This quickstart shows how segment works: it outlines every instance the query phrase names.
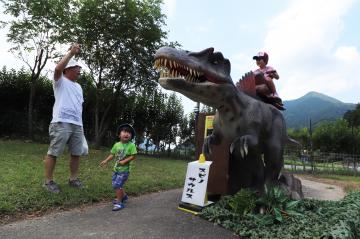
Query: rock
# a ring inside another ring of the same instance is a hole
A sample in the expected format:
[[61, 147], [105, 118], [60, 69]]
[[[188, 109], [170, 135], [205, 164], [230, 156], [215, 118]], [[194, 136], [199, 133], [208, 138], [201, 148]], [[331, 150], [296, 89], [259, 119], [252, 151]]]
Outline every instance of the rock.
[[303, 194], [301, 181], [292, 174], [286, 172], [282, 172], [279, 178], [280, 185], [286, 192], [289, 197], [294, 200], [300, 200], [304, 198], [304, 194]]

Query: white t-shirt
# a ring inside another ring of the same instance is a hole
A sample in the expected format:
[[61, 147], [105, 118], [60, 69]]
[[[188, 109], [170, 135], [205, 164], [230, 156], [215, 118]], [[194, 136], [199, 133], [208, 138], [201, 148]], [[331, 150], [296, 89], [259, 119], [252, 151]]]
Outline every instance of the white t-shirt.
[[79, 84], [68, 79], [63, 75], [62, 75], [58, 81], [53, 80], [53, 86], [55, 101], [53, 108], [53, 117], [51, 123], [58, 122], [65, 122], [74, 124], [82, 126], [82, 114], [83, 92], [81, 87]]

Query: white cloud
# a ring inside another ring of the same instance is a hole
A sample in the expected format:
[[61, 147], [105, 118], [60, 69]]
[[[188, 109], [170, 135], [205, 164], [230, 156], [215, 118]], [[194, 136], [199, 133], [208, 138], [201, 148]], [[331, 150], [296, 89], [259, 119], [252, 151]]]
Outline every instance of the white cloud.
[[280, 80], [276, 82], [277, 87], [281, 97], [287, 100], [297, 98], [305, 94], [310, 91], [318, 91], [338, 98], [356, 85], [354, 82], [354, 73], [360, 64], [360, 59], [358, 50], [352, 46], [337, 46], [339, 38], [344, 28], [344, 16], [350, 8], [353, 2], [352, 0], [320, 0], [316, 1], [306, 0], [296, 0], [283, 12], [270, 21], [264, 43], [264, 49], [269, 52], [270, 58], [269, 64], [278, 69], [280, 76]]
[[172, 18], [174, 15], [176, 4], [176, 0], [164, 0], [163, 3], [163, 8], [164, 12], [168, 18]]
[[335, 57], [339, 59], [341, 61], [349, 62], [350, 64], [352, 63], [359, 62], [360, 58], [359, 52], [358, 52], [356, 47], [352, 46], [342, 46], [338, 48], [335, 53]]

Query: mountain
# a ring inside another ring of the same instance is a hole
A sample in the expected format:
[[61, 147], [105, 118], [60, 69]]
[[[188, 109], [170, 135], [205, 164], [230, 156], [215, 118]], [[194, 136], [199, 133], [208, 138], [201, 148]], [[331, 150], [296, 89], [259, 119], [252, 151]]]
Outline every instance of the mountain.
[[286, 110], [283, 112], [288, 128], [296, 128], [309, 127], [309, 120], [311, 119], [313, 125], [325, 121], [333, 121], [339, 118], [342, 118], [345, 112], [355, 109], [356, 104], [350, 103], [344, 103], [336, 99], [317, 92], [310, 92], [305, 95], [297, 99], [283, 102], [285, 106]]

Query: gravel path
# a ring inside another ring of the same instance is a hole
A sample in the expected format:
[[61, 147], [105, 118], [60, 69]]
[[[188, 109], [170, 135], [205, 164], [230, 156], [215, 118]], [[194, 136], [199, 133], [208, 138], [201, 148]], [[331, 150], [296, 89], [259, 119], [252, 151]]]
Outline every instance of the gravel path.
[[301, 178], [300, 179], [302, 183], [302, 187], [305, 198], [310, 198], [322, 200], [338, 200], [342, 199], [345, 195], [344, 191], [340, 186], [312, 181], [297, 176], [295, 177]]

